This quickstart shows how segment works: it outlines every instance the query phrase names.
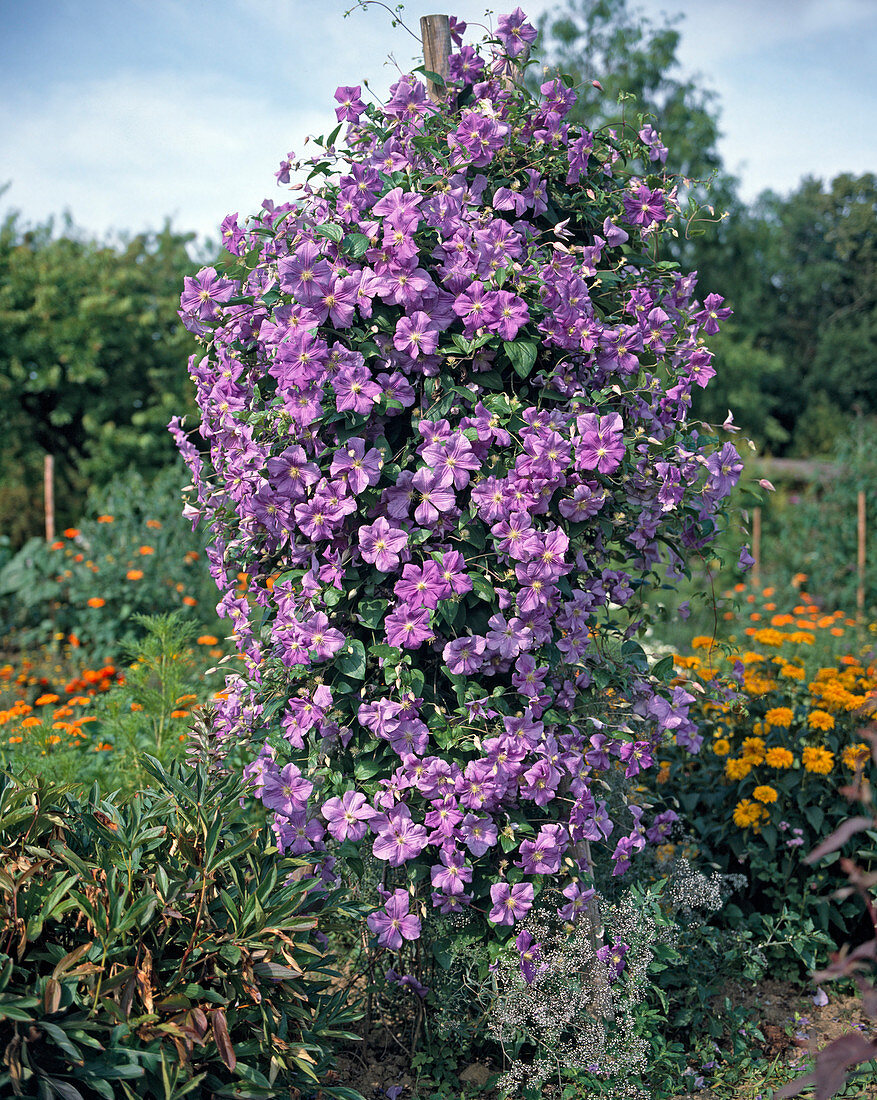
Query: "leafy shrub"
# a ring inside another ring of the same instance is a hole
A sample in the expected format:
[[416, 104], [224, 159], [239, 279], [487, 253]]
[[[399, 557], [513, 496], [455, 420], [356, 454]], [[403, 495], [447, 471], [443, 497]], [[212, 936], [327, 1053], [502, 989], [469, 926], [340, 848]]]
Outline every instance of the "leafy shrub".
[[35, 647], [51, 639], [71, 641], [99, 661], [117, 658], [122, 644], [139, 636], [135, 616], [179, 610], [215, 634], [219, 629], [214, 609], [215, 591], [206, 568], [203, 541], [181, 514], [182, 476], [174, 466], [148, 484], [135, 471], [113, 482], [92, 504], [92, 517], [83, 519], [76, 528], [67, 528], [52, 545], [34, 537], [0, 569], [0, 624], [7, 635], [7, 646]]
[[824, 614], [805, 592], [797, 593], [798, 603], [788, 611], [779, 610], [776, 592], [771, 588], [743, 595], [748, 618], [746, 627], [735, 617], [729, 646], [706, 636], [694, 638], [692, 653], [675, 658], [683, 682], [699, 699], [692, 709], [706, 741], [698, 756], [668, 749], [658, 780], [697, 841], [723, 870], [746, 871], [750, 884], [741, 910], [731, 907], [726, 914], [761, 914], [770, 941], [778, 941], [810, 968], [825, 947], [830, 924], [843, 928], [856, 907], [816, 894], [801, 859], [826, 828], [833, 829], [846, 817], [847, 805], [837, 788], [837, 777], [872, 776], [870, 752], [857, 733], [863, 716], [877, 709], [877, 672], [873, 644], [862, 643], [853, 620], [846, 620], [841, 612]]
[[[74, 1100], [201, 1095], [269, 1098], [294, 1087], [311, 1097], [328, 1063], [334, 1041], [344, 1037], [356, 1012], [330, 989], [333, 960], [322, 945], [344, 905], [339, 896], [315, 889], [304, 858], [279, 857], [269, 831], [241, 810], [241, 779], [205, 766], [163, 768], [154, 760], [149, 768], [156, 784], [124, 804], [93, 791], [86, 798], [40, 781], [29, 785], [7, 774], [0, 777], [0, 1041], [5, 1052], [0, 1082], [3, 1095]], [[321, 1095], [356, 1098], [351, 1089], [326, 1087]]]

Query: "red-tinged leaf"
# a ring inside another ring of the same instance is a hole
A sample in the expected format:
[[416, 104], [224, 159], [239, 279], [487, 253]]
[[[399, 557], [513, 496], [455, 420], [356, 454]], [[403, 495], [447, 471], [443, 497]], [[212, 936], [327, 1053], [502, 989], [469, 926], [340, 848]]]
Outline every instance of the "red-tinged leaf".
[[874, 819], [870, 817], [856, 816], [846, 821], [808, 855], [803, 861], [808, 864], [812, 864], [826, 855], [839, 849], [853, 836], [867, 829], [874, 827]]
[[865, 960], [877, 960], [877, 940], [869, 940], [850, 951], [845, 946], [838, 952], [832, 953], [830, 965], [825, 970], [813, 972], [811, 976], [817, 984], [825, 981], [829, 981], [848, 976], [854, 971], [868, 968]]
[[200, 1038], [204, 1037], [208, 1029], [208, 1022], [207, 1017], [203, 1010], [196, 1006], [192, 1008], [188, 1015], [192, 1028], [196, 1031]]
[[57, 979], [67, 971], [81, 959], [93, 945], [93, 940], [80, 945], [61, 959], [55, 967], [52, 974], [53, 979]]
[[43, 998], [44, 1011], [48, 1014], [53, 1014], [58, 1011], [60, 1006], [62, 991], [60, 984], [55, 978], [49, 978], [46, 983]]
[[774, 1094], [775, 1100], [782, 1100], [797, 1095], [811, 1085], [815, 1085], [814, 1100], [829, 1100], [844, 1087], [849, 1069], [877, 1056], [877, 1045], [858, 1033], [852, 1032], [838, 1038], [817, 1054], [814, 1072], [789, 1083]]
[[229, 1071], [233, 1072], [236, 1066], [236, 1056], [229, 1037], [224, 1009], [218, 1008], [210, 1013], [214, 1039], [221, 1058]]

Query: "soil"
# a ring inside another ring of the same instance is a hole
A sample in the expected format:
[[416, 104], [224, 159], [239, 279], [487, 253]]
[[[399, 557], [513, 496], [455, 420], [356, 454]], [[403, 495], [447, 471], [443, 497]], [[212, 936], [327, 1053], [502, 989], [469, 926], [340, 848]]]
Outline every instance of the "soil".
[[[748, 1014], [765, 1038], [758, 1053], [768, 1062], [803, 1072], [811, 1054], [850, 1030], [857, 1029], [869, 1034], [871, 1029], [856, 996], [839, 994], [829, 986], [826, 990], [828, 1002], [824, 1007], [814, 1003], [812, 989], [802, 989], [789, 983], [767, 980], [754, 987], [738, 987], [725, 991], [733, 1003], [748, 1010]], [[388, 1095], [399, 1100], [418, 1100], [415, 1090], [416, 1074], [411, 1071], [409, 1054], [387, 1029], [372, 1030], [368, 1046], [342, 1054], [338, 1059], [336, 1068], [324, 1082], [355, 1088], [368, 1100], [387, 1100]], [[497, 1067], [475, 1063], [462, 1062], [459, 1068], [459, 1089], [462, 1094], [466, 1085], [483, 1086]], [[720, 1100], [719, 1095], [706, 1088], [693, 1093], [680, 1094], [675, 1100]], [[864, 1100], [877, 1100], [877, 1083], [856, 1094]], [[497, 1094], [478, 1092], [486, 1100], [499, 1100]]]

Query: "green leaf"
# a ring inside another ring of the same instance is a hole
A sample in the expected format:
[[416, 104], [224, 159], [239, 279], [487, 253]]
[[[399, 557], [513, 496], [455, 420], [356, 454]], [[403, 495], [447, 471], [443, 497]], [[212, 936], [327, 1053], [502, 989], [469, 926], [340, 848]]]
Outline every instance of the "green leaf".
[[672, 678], [674, 674], [674, 660], [672, 655], [667, 655], [659, 660], [652, 668], [652, 675], [656, 678], [662, 681], [666, 681]]
[[475, 573], [470, 574], [473, 586], [473, 590], [479, 599], [489, 602], [493, 602], [496, 597], [495, 589], [483, 575]]
[[362, 624], [371, 629], [377, 629], [382, 622], [387, 608], [389, 605], [387, 600], [374, 598], [361, 601], [357, 606], [357, 617]]
[[356, 680], [360, 680], [365, 677], [366, 667], [366, 655], [364, 643], [358, 639], [348, 640], [346, 645], [335, 658], [335, 667], [342, 673]]
[[314, 230], [315, 234], [331, 240], [339, 245], [344, 235], [342, 227], [334, 223], [328, 222], [317, 226]]
[[344, 237], [342, 244], [342, 251], [353, 258], [358, 259], [362, 257], [368, 249], [370, 245], [369, 239], [365, 234], [357, 233], [352, 233]]
[[535, 364], [538, 352], [538, 346], [534, 341], [528, 340], [503, 341], [504, 349], [516, 373], [523, 379], [529, 376]]

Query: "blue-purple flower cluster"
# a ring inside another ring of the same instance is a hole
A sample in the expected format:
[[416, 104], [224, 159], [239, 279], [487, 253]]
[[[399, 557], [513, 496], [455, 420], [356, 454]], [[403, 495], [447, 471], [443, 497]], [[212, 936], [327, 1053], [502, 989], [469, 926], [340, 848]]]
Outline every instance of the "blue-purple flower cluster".
[[[444, 913], [471, 906], [498, 927], [519, 922], [542, 890], [556, 889], [560, 917], [574, 921], [587, 906], [588, 843], [609, 844], [616, 873], [624, 872], [636, 851], [665, 835], [673, 814], [646, 821], [643, 807], [630, 805], [626, 822], [609, 820], [607, 778], [638, 776], [668, 735], [697, 752], [701, 741], [687, 714], [692, 696], [653, 672], [635, 637], [642, 593], [713, 540], [721, 504], [741, 473], [738, 455], [688, 423], [692, 386], [704, 386], [714, 372], [703, 339], [728, 312], [717, 295], [696, 301], [696, 278], [657, 260], [658, 239], [677, 208], [657, 131], [588, 133], [566, 121], [576, 94], [559, 79], [545, 81], [537, 98], [508, 83], [510, 67], [535, 33], [519, 10], [504, 18], [485, 55], [458, 40], [445, 100], [436, 106], [415, 76], [402, 76], [385, 106], [365, 106], [358, 86], [337, 89], [339, 129], [347, 123], [345, 152], [335, 152], [336, 130], [311, 165], [311, 179], [282, 207], [269, 202], [243, 227], [234, 214], [222, 224], [228, 263], [186, 281], [181, 315], [208, 350], [191, 368], [201, 413], [202, 454], [178, 420], [172, 426], [198, 493], [188, 512], [211, 526], [210, 563], [248, 673], [230, 679], [218, 732], [263, 744], [246, 773], [273, 817], [281, 850], [322, 853], [321, 875], [330, 882], [342, 867], [336, 860], [365, 846], [385, 867], [383, 903], [368, 922], [381, 944], [393, 948], [419, 935], [425, 898]], [[294, 166], [291, 154], [277, 176], [287, 184]]]

